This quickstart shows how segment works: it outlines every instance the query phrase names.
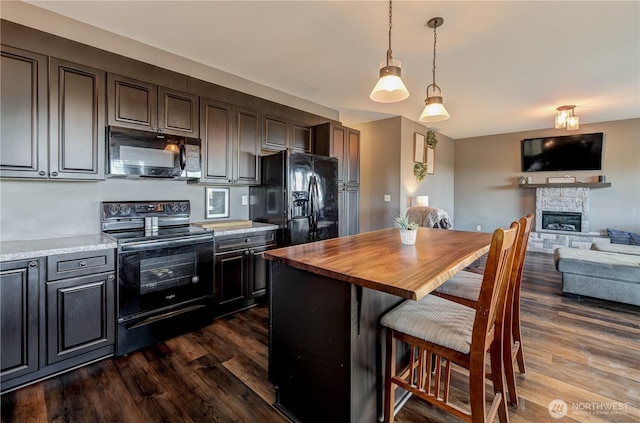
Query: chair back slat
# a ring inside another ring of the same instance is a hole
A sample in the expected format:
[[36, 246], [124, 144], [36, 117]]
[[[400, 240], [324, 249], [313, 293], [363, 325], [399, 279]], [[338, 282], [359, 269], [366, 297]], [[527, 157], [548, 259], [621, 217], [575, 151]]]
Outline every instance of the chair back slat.
[[491, 340], [487, 335], [496, 327], [502, 327], [502, 322], [504, 315], [505, 298], [514, 258], [515, 246], [519, 227], [519, 223], [513, 222], [508, 230], [496, 229], [493, 234], [492, 240], [486, 264], [475, 317], [473, 332], [472, 349], [471, 354], [484, 354]]

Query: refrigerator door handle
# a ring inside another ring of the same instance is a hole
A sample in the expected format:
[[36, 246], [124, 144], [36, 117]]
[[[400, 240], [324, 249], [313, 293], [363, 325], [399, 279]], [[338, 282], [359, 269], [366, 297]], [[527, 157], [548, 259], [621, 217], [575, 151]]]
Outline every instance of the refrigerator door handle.
[[315, 241], [315, 199], [314, 194], [315, 176], [311, 176], [309, 183], [309, 189], [308, 187], [309, 197], [309, 209], [308, 213], [309, 223], [309, 227], [310, 237], [312, 241]]

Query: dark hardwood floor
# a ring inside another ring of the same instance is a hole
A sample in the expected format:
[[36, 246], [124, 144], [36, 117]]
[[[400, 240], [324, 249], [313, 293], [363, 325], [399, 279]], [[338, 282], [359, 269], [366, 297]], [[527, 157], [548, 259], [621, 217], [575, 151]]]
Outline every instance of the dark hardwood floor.
[[[218, 320], [202, 330], [179, 337], [124, 357], [110, 358], [2, 395], [1, 422], [287, 422], [271, 405], [274, 399], [273, 388], [267, 380], [268, 307], [263, 305]], [[640, 308], [600, 300], [566, 298], [561, 295], [560, 276], [554, 269], [551, 255], [529, 253], [526, 259], [522, 297], [523, 332], [527, 374], [518, 376], [519, 407], [510, 407], [511, 422], [640, 422]], [[396, 422], [452, 422], [457, 420], [412, 397], [396, 417]], [[563, 400], [567, 405], [566, 417], [557, 419], [551, 416], [547, 407], [552, 400]], [[464, 379], [455, 373], [453, 394], [465, 400], [458, 388], [464, 389]], [[482, 271], [482, 262], [475, 270]]]

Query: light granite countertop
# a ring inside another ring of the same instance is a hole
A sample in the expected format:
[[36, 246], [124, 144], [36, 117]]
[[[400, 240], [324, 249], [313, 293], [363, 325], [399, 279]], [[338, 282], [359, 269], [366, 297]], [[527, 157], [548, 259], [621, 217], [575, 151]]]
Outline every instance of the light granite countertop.
[[213, 228], [214, 236], [220, 236], [240, 234], [258, 232], [278, 229], [278, 225], [256, 222], [252, 222], [251, 227], [241, 226], [236, 227], [230, 226], [218, 229]]
[[92, 235], [84, 235], [65, 237], [48, 238], [27, 240], [9, 241], [4, 241], [0, 242], [0, 261], [5, 261], [25, 259], [29, 259], [54, 255], [106, 249], [114, 249], [118, 246], [114, 240], [101, 234], [96, 234]]

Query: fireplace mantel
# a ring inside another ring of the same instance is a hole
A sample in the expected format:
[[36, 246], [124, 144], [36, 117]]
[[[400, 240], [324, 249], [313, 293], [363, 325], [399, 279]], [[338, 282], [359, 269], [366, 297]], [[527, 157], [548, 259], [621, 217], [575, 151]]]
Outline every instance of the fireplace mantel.
[[520, 188], [528, 189], [539, 188], [604, 188], [611, 187], [611, 182], [588, 182], [586, 183], [553, 183], [531, 184], [519, 184]]

